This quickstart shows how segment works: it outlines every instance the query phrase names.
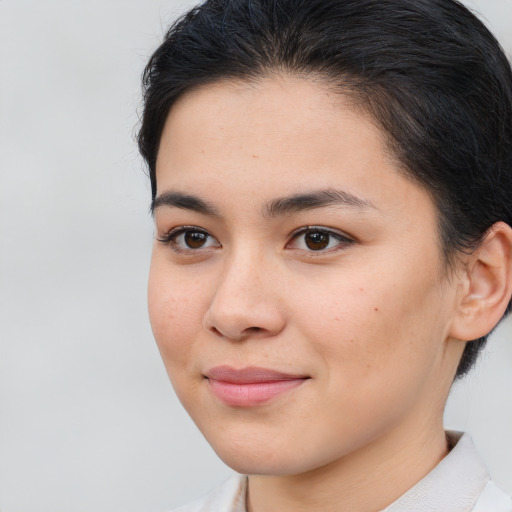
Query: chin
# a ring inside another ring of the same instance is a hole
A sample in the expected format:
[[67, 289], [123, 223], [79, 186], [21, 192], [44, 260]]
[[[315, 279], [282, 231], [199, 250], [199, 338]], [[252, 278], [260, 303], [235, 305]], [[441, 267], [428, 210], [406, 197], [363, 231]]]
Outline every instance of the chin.
[[291, 475], [303, 472], [302, 468], [298, 467], [297, 461], [293, 460], [289, 460], [280, 454], [271, 454], [264, 450], [260, 450], [258, 454], [247, 453], [243, 452], [237, 452], [233, 450], [229, 450], [229, 452], [215, 451], [223, 462], [238, 473], [249, 475]]
[[304, 473], [322, 466], [332, 460], [320, 460], [317, 453], [308, 454], [306, 450], [294, 448], [293, 446], [285, 446], [283, 440], [273, 439], [258, 439], [247, 434], [243, 439], [214, 440], [207, 438], [215, 452], [224, 463], [240, 474], [265, 475], [294, 475]]

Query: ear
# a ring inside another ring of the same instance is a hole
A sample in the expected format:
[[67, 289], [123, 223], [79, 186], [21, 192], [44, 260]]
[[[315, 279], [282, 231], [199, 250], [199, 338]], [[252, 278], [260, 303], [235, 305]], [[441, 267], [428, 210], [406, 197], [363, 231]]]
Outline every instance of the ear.
[[504, 222], [498, 222], [490, 228], [481, 244], [468, 258], [458, 299], [458, 314], [454, 319], [451, 327], [450, 336], [465, 341], [474, 340], [486, 335], [495, 327], [502, 317], [511, 299], [512, 291], [512, 228]]

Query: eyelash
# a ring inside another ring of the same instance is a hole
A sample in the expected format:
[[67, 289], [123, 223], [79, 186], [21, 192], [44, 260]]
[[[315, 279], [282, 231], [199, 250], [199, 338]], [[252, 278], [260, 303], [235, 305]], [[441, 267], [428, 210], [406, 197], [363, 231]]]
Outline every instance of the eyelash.
[[[203, 229], [196, 226], [180, 226], [170, 230], [170, 231], [161, 237], [158, 238], [158, 241], [166, 245], [171, 246], [172, 249], [177, 252], [185, 252], [185, 253], [190, 251], [195, 252], [202, 248], [202, 250], [211, 248], [211, 246], [194, 248], [190, 247], [179, 247], [177, 240], [181, 235], [185, 235], [188, 233], [192, 233], [205, 235], [207, 239], [216, 240], [207, 231]], [[220, 242], [217, 242], [219, 247], [221, 247]]]
[[[158, 241], [171, 247], [175, 252], [192, 253], [203, 250], [222, 247], [222, 245], [211, 235], [205, 230], [196, 226], [180, 226], [171, 230], [163, 236], [158, 238]], [[306, 226], [298, 229], [291, 233], [290, 240], [286, 245], [287, 248], [301, 237], [310, 234], [319, 234], [327, 237], [328, 242], [327, 247], [315, 249], [310, 248], [295, 248], [307, 254], [313, 255], [316, 253], [320, 255], [345, 248], [355, 243], [354, 239], [344, 234], [324, 227], [310, 226]], [[180, 247], [177, 241], [179, 237], [188, 233], [195, 234], [200, 234], [206, 236], [206, 240], [215, 240], [218, 245], [198, 246], [200, 247]], [[329, 247], [333, 238], [338, 242], [334, 247]]]
[[315, 253], [319, 255], [337, 251], [338, 250], [346, 248], [355, 243], [354, 239], [343, 233], [323, 227], [315, 226], [307, 226], [296, 230], [290, 235], [291, 239], [287, 244], [287, 247], [296, 240], [309, 234], [320, 234], [328, 237], [329, 242], [328, 243], [330, 246], [331, 240], [329, 239], [334, 239], [338, 242], [332, 247], [323, 248], [316, 250], [309, 248], [301, 249], [297, 249], [315, 256]]

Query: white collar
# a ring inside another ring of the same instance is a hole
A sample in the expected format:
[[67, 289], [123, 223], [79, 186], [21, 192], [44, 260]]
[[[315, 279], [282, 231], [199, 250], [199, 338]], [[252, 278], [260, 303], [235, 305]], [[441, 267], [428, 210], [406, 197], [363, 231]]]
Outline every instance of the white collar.
[[447, 437], [453, 448], [445, 458], [425, 477], [397, 500], [381, 512], [424, 512], [431, 511], [454, 512], [463, 512], [471, 510], [489, 481], [490, 477], [488, 470], [479, 455], [469, 435], [456, 432], [447, 432]]

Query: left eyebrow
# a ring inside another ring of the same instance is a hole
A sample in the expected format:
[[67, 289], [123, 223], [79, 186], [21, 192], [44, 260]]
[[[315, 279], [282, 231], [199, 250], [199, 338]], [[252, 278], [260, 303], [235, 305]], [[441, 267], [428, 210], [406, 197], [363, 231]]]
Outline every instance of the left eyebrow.
[[292, 213], [296, 213], [307, 210], [331, 206], [345, 206], [362, 210], [373, 209], [378, 210], [371, 202], [344, 191], [336, 189], [326, 189], [307, 193], [294, 195], [273, 200], [265, 206], [264, 211], [267, 216], [274, 217]]

